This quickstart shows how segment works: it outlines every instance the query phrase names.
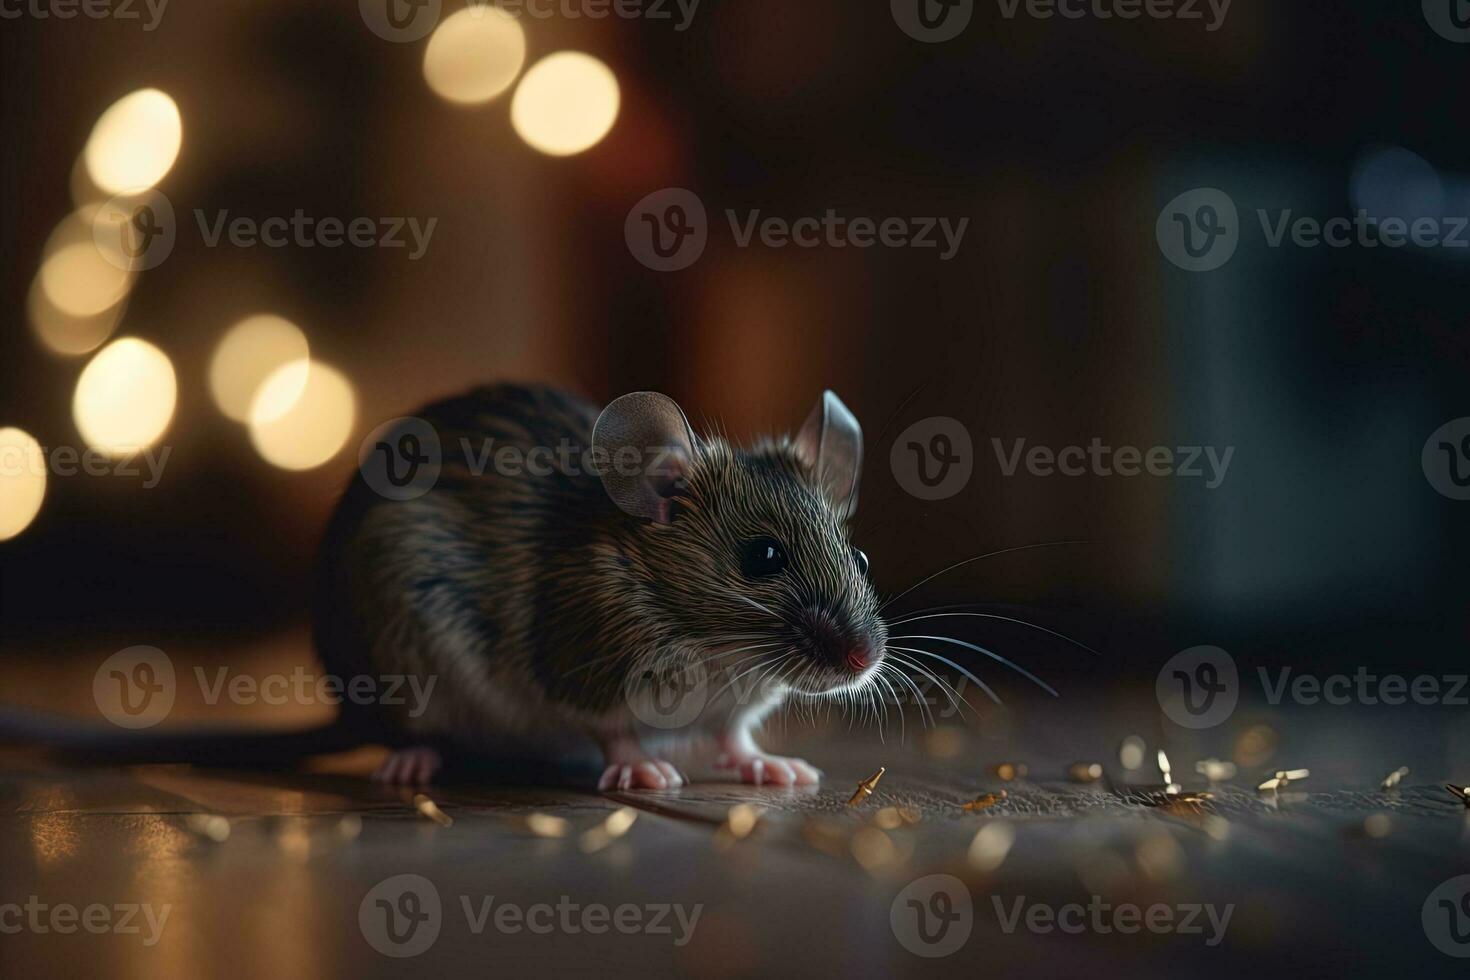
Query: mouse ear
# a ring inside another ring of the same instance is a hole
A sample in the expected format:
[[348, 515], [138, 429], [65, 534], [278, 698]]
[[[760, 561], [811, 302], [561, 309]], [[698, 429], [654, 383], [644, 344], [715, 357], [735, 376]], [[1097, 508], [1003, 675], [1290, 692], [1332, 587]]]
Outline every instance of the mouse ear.
[[672, 499], [680, 494], [695, 451], [695, 437], [684, 414], [675, 401], [657, 392], [644, 391], [622, 395], [607, 406], [598, 417], [593, 430], [593, 451], [601, 469], [601, 479], [608, 495], [619, 508], [634, 517], [668, 524], [672, 519]]
[[839, 516], [846, 520], [856, 509], [862, 458], [862, 431], [857, 419], [834, 392], [827, 390], [823, 394], [798, 433], [795, 443], [796, 451], [811, 468], [825, 491], [838, 506]]

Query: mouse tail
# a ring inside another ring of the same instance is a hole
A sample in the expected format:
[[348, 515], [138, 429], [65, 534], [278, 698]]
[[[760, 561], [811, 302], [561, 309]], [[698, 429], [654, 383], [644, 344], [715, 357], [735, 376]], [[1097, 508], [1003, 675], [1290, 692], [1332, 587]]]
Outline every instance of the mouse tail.
[[345, 751], [374, 741], [372, 734], [342, 719], [314, 728], [279, 731], [209, 727], [130, 731], [37, 710], [0, 705], [0, 745], [38, 746], [70, 762], [97, 765], [179, 763], [244, 768], [290, 768], [306, 757]]

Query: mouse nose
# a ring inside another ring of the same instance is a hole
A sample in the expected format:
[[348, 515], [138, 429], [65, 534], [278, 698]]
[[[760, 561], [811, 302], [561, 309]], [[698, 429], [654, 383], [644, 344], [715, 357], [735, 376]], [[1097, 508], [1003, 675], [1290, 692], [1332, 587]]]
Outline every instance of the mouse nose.
[[867, 669], [876, 659], [873, 644], [867, 639], [860, 641], [851, 647], [847, 653], [845, 659], [847, 665], [854, 673], [859, 673]]

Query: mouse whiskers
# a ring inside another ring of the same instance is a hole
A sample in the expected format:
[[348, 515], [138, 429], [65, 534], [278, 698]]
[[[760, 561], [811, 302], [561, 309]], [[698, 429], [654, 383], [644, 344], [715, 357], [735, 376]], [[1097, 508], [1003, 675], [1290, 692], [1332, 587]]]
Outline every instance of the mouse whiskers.
[[[914, 635], [894, 636], [891, 640], [910, 641], [923, 640], [953, 644], [982, 654], [1026, 677], [1054, 697], [1059, 696], [1055, 689], [1012, 661], [979, 645], [947, 636], [925, 635]], [[971, 677], [978, 683], [982, 683], [959, 665], [931, 651], [909, 648], [900, 648], [907, 652], [918, 653], [949, 665]], [[989, 689], [982, 684], [982, 688], [989, 693]]]
[[922, 586], [948, 573], [971, 563], [1004, 555], [1045, 548], [1089, 544], [1084, 540], [1066, 540], [1040, 543], [1003, 549], [983, 554], [959, 561], [928, 576], [903, 591], [883, 602], [880, 607], [880, 611]]
[[1062, 640], [1097, 656], [1103, 656], [1100, 652], [1076, 639], [1058, 631], [1030, 621], [1000, 614], [965, 611], [953, 611], [940, 608], [920, 610], [889, 621], [889, 627], [898, 627], [925, 620], [947, 618], [975, 618], [1006, 622], [1044, 633]]

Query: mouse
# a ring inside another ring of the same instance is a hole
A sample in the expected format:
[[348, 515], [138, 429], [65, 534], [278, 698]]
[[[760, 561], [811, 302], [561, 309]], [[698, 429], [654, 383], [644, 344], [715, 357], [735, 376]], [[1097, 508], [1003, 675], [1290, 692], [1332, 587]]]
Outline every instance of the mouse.
[[373, 778], [396, 787], [427, 785], [453, 760], [474, 768], [486, 760], [562, 782], [567, 772], [587, 770], [602, 790], [665, 790], [686, 785], [690, 766], [748, 784], [798, 787], [819, 784], [821, 771], [804, 760], [765, 752], [756, 739], [763, 721], [792, 704], [868, 704], [888, 652], [888, 633], [865, 554], [850, 541], [863, 457], [862, 427], [836, 393], [823, 391], [797, 432], [738, 445], [717, 431], [697, 435], [678, 403], [652, 390], [624, 394], [602, 408], [551, 385], [503, 383], [476, 388], [380, 426], [363, 445], [358, 469], [329, 519], [319, 550], [312, 618], [314, 644], [326, 677], [409, 682], [424, 699], [343, 698], [334, 723], [301, 731], [158, 728], [131, 732], [19, 708], [0, 707], [0, 740], [42, 745], [82, 764], [185, 763], [214, 766], [289, 767], [308, 757], [379, 743], [390, 750]]
[[[790, 700], [843, 701], [871, 684], [884, 658], [887, 632], [865, 554], [849, 540], [863, 457], [861, 425], [836, 393], [824, 391], [796, 433], [736, 444], [717, 432], [697, 434], [676, 401], [652, 390], [628, 393], [601, 407], [549, 385], [497, 384], [427, 406], [386, 436], [388, 447], [428, 425], [443, 457], [431, 489], [405, 500], [379, 492], [370, 467], [395, 465], [389, 454], [363, 466], [331, 519], [321, 556], [314, 631], [319, 655], [329, 673], [436, 677], [436, 692], [415, 715], [392, 705], [373, 706], [372, 727], [392, 731], [396, 744], [374, 777], [399, 786], [430, 782], [449, 751], [473, 753], [508, 744], [555, 755], [589, 744], [601, 753], [600, 789], [671, 789], [686, 784], [689, 761], [748, 784], [816, 785], [822, 774], [806, 761], [764, 752], [755, 735], [763, 721]], [[679, 685], [698, 687], [698, 709], [679, 719], [658, 712]]]

